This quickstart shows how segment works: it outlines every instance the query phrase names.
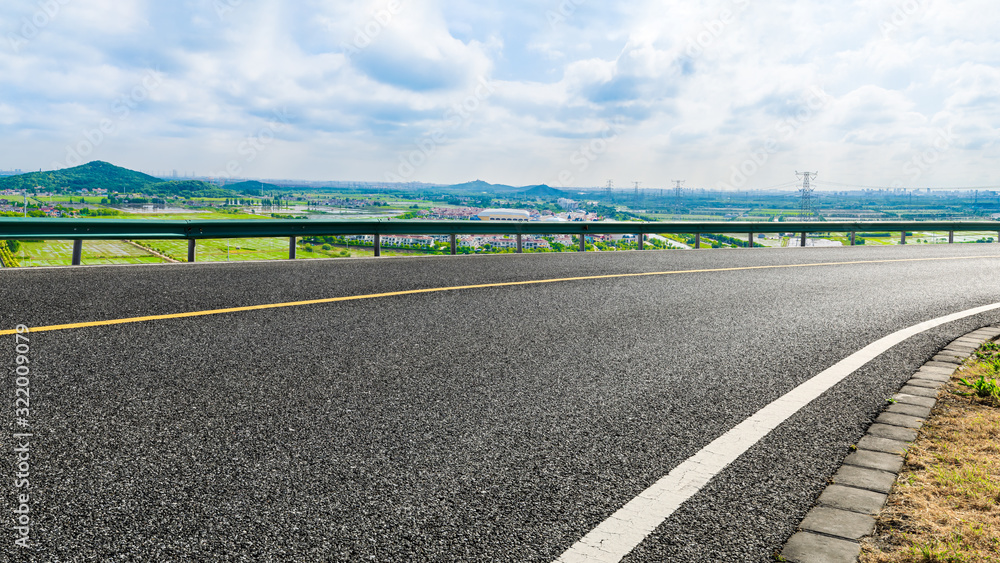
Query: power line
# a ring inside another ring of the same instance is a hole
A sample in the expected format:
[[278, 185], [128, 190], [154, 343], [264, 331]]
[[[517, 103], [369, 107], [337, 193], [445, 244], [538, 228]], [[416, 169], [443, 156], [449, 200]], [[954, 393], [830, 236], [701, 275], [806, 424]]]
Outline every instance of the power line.
[[[1000, 190], [1000, 185], [992, 186], [962, 186], [948, 187], [944, 186], [930, 187], [913, 187], [907, 189], [923, 190], [942, 191], [983, 190]], [[816, 183], [824, 186], [835, 186], [860, 189], [890, 190], [897, 189], [886, 185], [878, 186], [855, 184], [841, 183], [823, 180]]]

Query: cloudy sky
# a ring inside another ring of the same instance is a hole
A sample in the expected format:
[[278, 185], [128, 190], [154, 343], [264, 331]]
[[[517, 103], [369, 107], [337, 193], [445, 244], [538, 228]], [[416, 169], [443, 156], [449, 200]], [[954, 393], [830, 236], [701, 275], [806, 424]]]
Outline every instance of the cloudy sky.
[[453, 183], [476, 179], [519, 185], [543, 183], [558, 186], [632, 185], [658, 189], [682, 178], [690, 188], [759, 189], [795, 183], [797, 171], [819, 171], [819, 187], [836, 190], [846, 185], [924, 187], [1000, 185], [998, 134], [1000, 123], [1000, 36], [994, 3], [986, 0], [836, 0], [812, 3], [763, 0], [597, 2], [593, 0], [385, 0], [359, 1], [297, 0], [5, 0], [0, 8], [0, 169], [53, 169], [97, 159], [135, 169], [236, 177]]

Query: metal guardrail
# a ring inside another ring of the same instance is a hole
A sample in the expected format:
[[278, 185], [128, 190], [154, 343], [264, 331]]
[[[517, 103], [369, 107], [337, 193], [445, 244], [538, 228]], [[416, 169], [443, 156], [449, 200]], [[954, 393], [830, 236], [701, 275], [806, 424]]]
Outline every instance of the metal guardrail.
[[[200, 239], [290, 237], [289, 258], [295, 258], [295, 238], [312, 236], [351, 235], [373, 235], [375, 256], [380, 255], [380, 237], [388, 235], [450, 235], [452, 253], [456, 253], [456, 236], [461, 235], [516, 235], [518, 252], [522, 249], [522, 235], [578, 235], [637, 234], [641, 250], [645, 234], [695, 234], [696, 248], [700, 247], [700, 235], [708, 233], [747, 234], [750, 240], [759, 233], [801, 233], [803, 244], [809, 232], [833, 232], [850, 233], [852, 246], [857, 232], [900, 232], [903, 245], [908, 231], [949, 232], [949, 242], [954, 242], [954, 232], [997, 232], [1000, 243], [1000, 221], [938, 222], [934, 221], [852, 222], [541, 222], [493, 221], [392, 221], [252, 220], [137, 220], [101, 219], [0, 218], [0, 239], [74, 240], [73, 264], [79, 266], [83, 240], [158, 239], [185, 239], [189, 241], [188, 262], [195, 262], [195, 242]], [[580, 249], [585, 250], [585, 236], [580, 236]]]

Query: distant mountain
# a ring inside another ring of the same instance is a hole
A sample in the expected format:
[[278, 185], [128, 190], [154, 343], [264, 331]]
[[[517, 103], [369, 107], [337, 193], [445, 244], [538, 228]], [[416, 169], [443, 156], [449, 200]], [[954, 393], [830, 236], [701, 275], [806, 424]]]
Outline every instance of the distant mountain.
[[[36, 172], [0, 178], [0, 190], [30, 190], [37, 186], [49, 191], [69, 191], [107, 189], [109, 193], [196, 197], [234, 197], [242, 195], [260, 196], [262, 187], [265, 194], [290, 191], [288, 187], [254, 181], [245, 181], [222, 186], [195, 180], [169, 181], [100, 161], [94, 161], [77, 167], [43, 172]], [[511, 198], [536, 199], [553, 199], [569, 196], [568, 192], [544, 185], [517, 187], [478, 180], [439, 188], [446, 191], [469, 195], [491, 194]]]
[[491, 184], [481, 180], [453, 185], [444, 187], [443, 189], [461, 192], [485, 193], [496, 194], [518, 198], [531, 198], [556, 199], [562, 197], [567, 197], [570, 193], [543, 184], [541, 185], [517, 187], [506, 185]]
[[542, 185], [532, 186], [520, 189], [515, 195], [530, 198], [556, 199], [567, 197], [571, 194], [565, 191], [554, 188], [544, 184]]
[[443, 187], [447, 190], [476, 192], [478, 193], [485, 192], [491, 193], [516, 191], [519, 189], [512, 186], [492, 184], [481, 180], [475, 180], [475, 181]]
[[71, 168], [42, 172], [35, 172], [8, 177], [0, 178], [0, 190], [10, 189], [17, 190], [39, 187], [53, 191], [75, 191], [83, 189], [94, 190], [99, 188], [107, 189], [109, 193], [137, 193], [166, 196], [175, 195], [190, 197], [228, 197], [238, 194], [230, 189], [199, 181], [168, 181], [101, 161], [94, 161], [86, 164]]

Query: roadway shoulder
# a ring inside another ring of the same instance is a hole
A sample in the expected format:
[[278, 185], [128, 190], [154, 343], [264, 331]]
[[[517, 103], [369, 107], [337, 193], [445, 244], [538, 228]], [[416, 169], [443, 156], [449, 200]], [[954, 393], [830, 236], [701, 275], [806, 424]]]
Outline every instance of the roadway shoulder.
[[902, 468], [908, 445], [913, 441], [935, 404], [939, 390], [966, 358], [983, 343], [1000, 337], [1000, 327], [984, 327], [953, 341], [917, 371], [892, 399], [890, 404], [873, 423], [866, 434], [845, 458], [843, 464], [782, 550], [781, 554], [785, 561], [796, 563], [820, 563], [855, 562], [860, 554], [860, 539], [871, 534], [875, 524], [874, 516], [883, 508], [893, 484]]

